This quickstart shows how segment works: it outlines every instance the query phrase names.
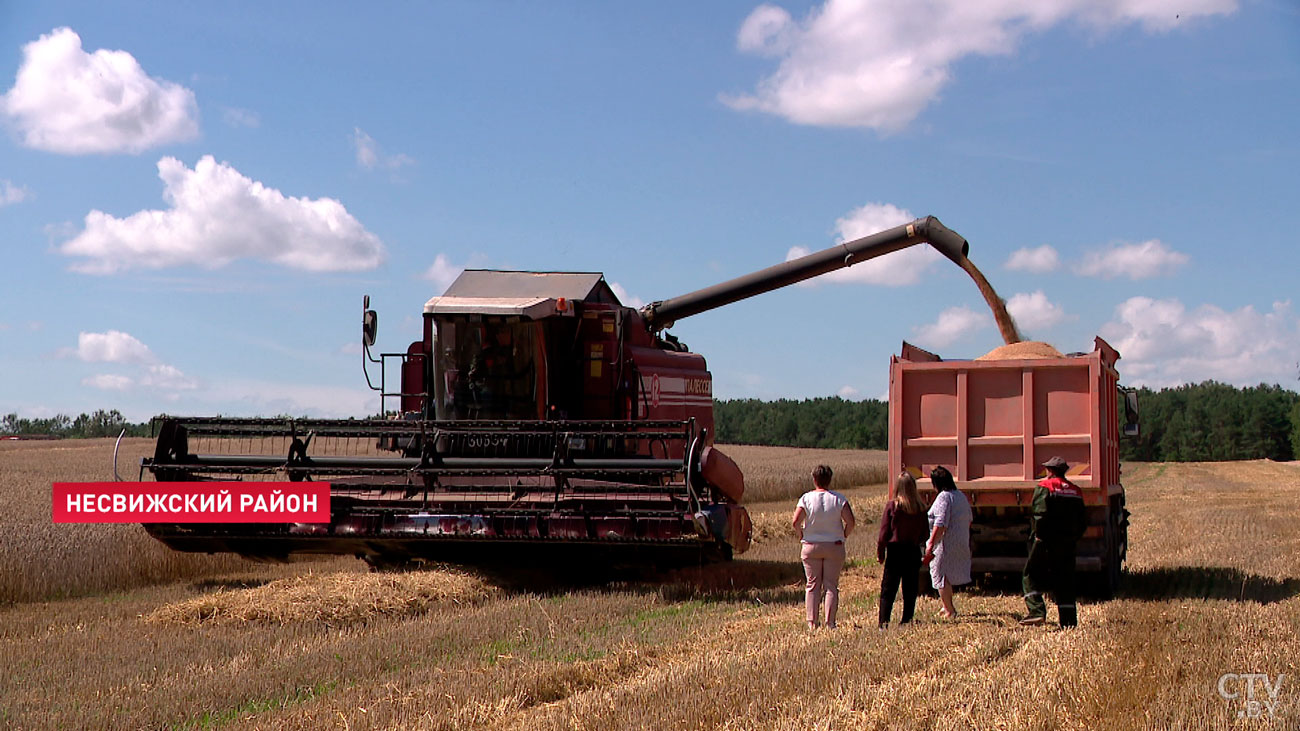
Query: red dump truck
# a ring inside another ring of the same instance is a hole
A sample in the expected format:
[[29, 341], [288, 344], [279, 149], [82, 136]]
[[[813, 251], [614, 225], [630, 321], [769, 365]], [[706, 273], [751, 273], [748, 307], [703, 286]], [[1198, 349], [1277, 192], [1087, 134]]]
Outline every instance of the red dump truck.
[[947, 360], [905, 342], [900, 356], [891, 358], [889, 404], [889, 465], [892, 476], [907, 468], [916, 477], [924, 500], [931, 501], [935, 493], [927, 474], [938, 464], [948, 468], [974, 507], [972, 530], [973, 573], [1021, 573], [1027, 554], [1030, 509], [1035, 483], [1047, 474], [1041, 464], [1052, 456], [1062, 456], [1071, 466], [1067, 476], [1084, 491], [1089, 526], [1078, 546], [1077, 566], [1097, 594], [1108, 595], [1116, 589], [1126, 555], [1128, 517], [1119, 461], [1119, 439], [1123, 417], [1125, 433], [1136, 433], [1136, 406], [1119, 386], [1115, 364], [1120, 354], [1099, 337], [1092, 352], [1009, 359]]

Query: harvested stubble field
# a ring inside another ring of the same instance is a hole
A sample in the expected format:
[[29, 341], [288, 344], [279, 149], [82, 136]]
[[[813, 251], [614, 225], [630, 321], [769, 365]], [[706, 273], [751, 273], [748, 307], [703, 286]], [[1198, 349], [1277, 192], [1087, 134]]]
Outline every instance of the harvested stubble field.
[[[962, 592], [958, 621], [936, 620], [937, 599], [923, 598], [913, 627], [875, 630], [879, 569], [874, 559], [874, 533], [885, 486], [877, 484], [847, 489], [865, 526], [850, 539], [840, 630], [810, 633], [802, 627], [802, 577], [795, 546], [783, 525], [813, 463], [825, 460], [849, 476], [852, 459], [883, 460], [882, 454], [730, 448], [748, 472], [768, 474], [779, 501], [751, 503], [762, 538], [752, 551], [732, 563], [586, 586], [503, 579], [450, 568], [398, 575], [370, 574], [351, 558], [273, 567], [220, 558], [174, 556], [153, 547], [138, 527], [48, 526], [49, 481], [102, 478], [111, 442], [0, 445], [0, 495], [5, 505], [3, 590], [12, 603], [0, 610], [0, 724], [18, 728], [848, 728], [1294, 728], [1299, 720], [1300, 468], [1269, 463], [1128, 465], [1126, 475], [1133, 517], [1130, 575], [1117, 600], [1082, 603], [1080, 629], [1017, 628], [1021, 599], [997, 586]], [[1216, 686], [1223, 673], [1286, 673], [1272, 721], [1237, 718], [1245, 704], [1220, 698]], [[34, 595], [75, 597], [31, 602]]]

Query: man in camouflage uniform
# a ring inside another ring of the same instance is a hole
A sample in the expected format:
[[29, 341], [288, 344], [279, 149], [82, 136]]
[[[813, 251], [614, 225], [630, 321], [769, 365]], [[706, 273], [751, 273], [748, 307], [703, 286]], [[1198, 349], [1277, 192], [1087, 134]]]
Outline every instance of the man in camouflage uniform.
[[1046, 621], [1047, 609], [1043, 593], [1050, 585], [1057, 605], [1061, 627], [1077, 627], [1077, 611], [1075, 601], [1075, 567], [1076, 545], [1086, 527], [1086, 516], [1082, 491], [1065, 477], [1069, 465], [1058, 455], [1043, 464], [1050, 474], [1035, 487], [1032, 504], [1030, 549], [1023, 576], [1023, 586], [1028, 615], [1019, 623], [1026, 626], [1041, 625]]

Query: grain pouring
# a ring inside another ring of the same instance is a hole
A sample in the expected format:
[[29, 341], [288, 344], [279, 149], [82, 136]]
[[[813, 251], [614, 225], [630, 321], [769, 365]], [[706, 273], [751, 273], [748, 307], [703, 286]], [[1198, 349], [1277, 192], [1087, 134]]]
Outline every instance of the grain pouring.
[[992, 311], [1002, 337], [1005, 343], [1009, 345], [1017, 343], [1022, 340], [1015, 323], [1007, 309], [1005, 303], [996, 292], [983, 274], [968, 257], [961, 257], [959, 264], [973, 279]]

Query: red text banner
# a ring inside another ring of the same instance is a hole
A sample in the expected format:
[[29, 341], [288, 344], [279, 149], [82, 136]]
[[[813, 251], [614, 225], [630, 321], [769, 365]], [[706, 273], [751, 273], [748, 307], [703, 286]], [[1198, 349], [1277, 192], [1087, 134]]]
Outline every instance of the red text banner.
[[53, 523], [328, 523], [330, 519], [329, 503], [330, 484], [318, 482], [97, 482], [77, 483], [55, 482], [53, 486]]

